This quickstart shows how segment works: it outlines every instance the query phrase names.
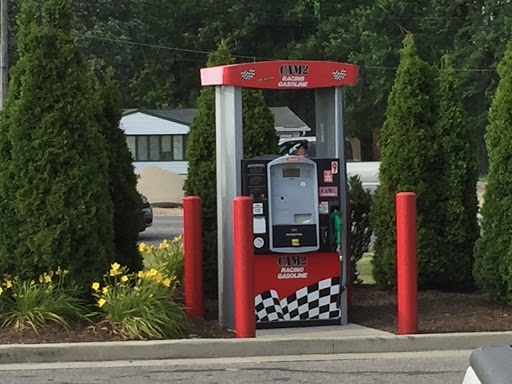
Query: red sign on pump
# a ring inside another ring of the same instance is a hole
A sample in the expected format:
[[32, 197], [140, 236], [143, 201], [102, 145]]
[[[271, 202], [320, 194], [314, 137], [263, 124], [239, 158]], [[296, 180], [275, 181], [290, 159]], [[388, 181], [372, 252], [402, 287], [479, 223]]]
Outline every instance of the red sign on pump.
[[201, 82], [202, 86], [213, 85], [231, 85], [245, 88], [268, 89], [308, 89], [341, 86], [356, 83], [358, 75], [358, 66], [346, 63], [319, 61], [291, 60], [277, 61], [259, 62], [211, 67], [201, 69]]

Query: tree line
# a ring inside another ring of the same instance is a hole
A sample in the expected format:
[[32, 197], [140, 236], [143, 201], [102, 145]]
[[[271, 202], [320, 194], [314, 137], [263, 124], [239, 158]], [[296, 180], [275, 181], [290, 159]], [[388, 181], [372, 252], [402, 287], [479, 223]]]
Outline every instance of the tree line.
[[[496, 65], [503, 56], [507, 41], [512, 38], [512, 20], [506, 16], [512, 11], [512, 3], [494, 0], [458, 1], [435, 0], [413, 1], [369, 0], [359, 1], [315, 0], [250, 2], [235, 0], [201, 0], [187, 1], [165, 0], [90, 0], [73, 1], [73, 9], [79, 19], [73, 30], [80, 50], [99, 71], [112, 66], [121, 92], [122, 107], [174, 108], [195, 107], [200, 90], [198, 70], [206, 65], [208, 54], [214, 51], [224, 38], [236, 62], [273, 59], [309, 59], [345, 61], [360, 65], [360, 81], [347, 91], [347, 130], [350, 135], [359, 137], [362, 142], [363, 159], [374, 159], [372, 142], [384, 121], [387, 102], [398, 66], [402, 39], [408, 33], [413, 33], [419, 55], [430, 64], [438, 63], [444, 54], [451, 53], [455, 75], [460, 82], [464, 108], [468, 116], [468, 123], [477, 141], [480, 173], [487, 172], [487, 160], [483, 137], [490, 102], [497, 85]], [[313, 127], [312, 94], [304, 91], [263, 93], [269, 105], [287, 105]], [[10, 22], [12, 63], [16, 62], [17, 26]], [[12, 20], [18, 15], [21, 0], [9, 1]]]

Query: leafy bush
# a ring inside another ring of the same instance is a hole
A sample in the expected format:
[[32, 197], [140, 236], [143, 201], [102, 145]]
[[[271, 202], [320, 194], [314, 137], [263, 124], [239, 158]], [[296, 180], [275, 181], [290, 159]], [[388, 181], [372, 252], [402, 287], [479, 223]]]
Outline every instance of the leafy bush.
[[52, 322], [60, 324], [68, 328], [70, 320], [85, 320], [88, 309], [84, 301], [79, 297], [80, 291], [76, 288], [64, 284], [67, 271], [58, 269], [54, 272], [45, 273], [39, 277], [38, 281], [30, 280], [23, 280], [17, 277], [4, 276], [2, 285], [0, 289], [0, 319], [2, 327], [12, 326], [17, 330], [21, 330], [29, 325], [36, 333], [39, 326]]
[[155, 269], [167, 276], [172, 276], [176, 277], [176, 282], [180, 284], [183, 280], [184, 266], [182, 236], [175, 237], [171, 242], [165, 239], [156, 247], [142, 243], [139, 244], [139, 251], [141, 254], [143, 261], [145, 270]]
[[31, 281], [44, 271], [53, 270], [58, 266], [69, 270], [70, 278], [85, 289], [107, 269], [113, 259], [113, 208], [108, 188], [108, 168], [105, 140], [100, 133], [95, 114], [98, 107], [92, 78], [84, 58], [77, 49], [76, 40], [72, 33], [73, 16], [68, 0], [47, 0], [41, 5], [35, 1], [24, 1], [19, 22], [19, 59], [11, 71], [11, 84], [0, 124], [0, 231], [2, 238], [0, 245], [0, 271]]
[[177, 303], [173, 299], [175, 276], [167, 276], [155, 269], [133, 273], [128, 273], [127, 267], [122, 267], [117, 263], [113, 263], [109, 273], [104, 275], [103, 286], [98, 282], [92, 283], [93, 296], [96, 300], [100, 315], [103, 319], [101, 324], [109, 324], [115, 332], [127, 339], [144, 339], [149, 338], [154, 339], [168, 337], [178, 337], [183, 335], [187, 328], [186, 317], [183, 306]]
[[122, 111], [120, 103], [120, 96], [116, 83], [112, 80], [113, 75], [112, 71], [108, 71], [104, 84], [99, 87], [99, 92], [101, 107], [97, 115], [98, 122], [106, 143], [108, 161], [110, 197], [113, 203], [114, 209], [113, 217], [114, 231], [115, 261], [126, 266], [132, 271], [142, 270], [142, 263], [141, 256], [137, 249], [137, 245], [141, 215], [142, 205], [141, 198], [136, 188], [137, 182], [137, 177], [134, 171], [132, 155], [127, 145], [125, 135], [120, 126]]
[[372, 197], [368, 190], [364, 190], [359, 175], [350, 176], [349, 183], [350, 215], [351, 230], [350, 241], [351, 275], [349, 281], [355, 282], [359, 282], [358, 276], [357, 265], [358, 261], [362, 258], [363, 254], [368, 251], [372, 233], [370, 222], [370, 212], [372, 201]]
[[[189, 163], [189, 170], [184, 186], [185, 196], [195, 195], [201, 198], [203, 265], [203, 275], [205, 291], [210, 297], [216, 297], [218, 289], [217, 228], [217, 216], [216, 171], [216, 132], [215, 109], [215, 87], [204, 87], [198, 99], [198, 112], [191, 123], [186, 156]], [[244, 157], [249, 158], [263, 154], [278, 153], [278, 137], [275, 131], [273, 115], [265, 102], [262, 92], [258, 90], [242, 90]], [[222, 41], [217, 50], [210, 55], [207, 63], [208, 67], [235, 63], [226, 42]]]
[[509, 186], [512, 182], [512, 174], [510, 166], [510, 158], [512, 151], [512, 82], [512, 42], [509, 43], [503, 59], [498, 66], [498, 72], [500, 79], [489, 113], [489, 122], [486, 129], [485, 140], [489, 156], [489, 169], [482, 212], [483, 219], [482, 226], [482, 237], [477, 240], [475, 247], [475, 262], [473, 272], [477, 286], [481, 289], [492, 299], [512, 303], [512, 250], [511, 246], [512, 222], [512, 191]]
[[435, 73], [431, 67], [418, 57], [414, 43], [413, 37], [410, 33], [405, 38], [395, 82], [389, 96], [385, 122], [382, 127], [379, 145], [381, 152], [381, 162], [379, 172], [379, 186], [376, 191], [371, 213], [372, 224], [376, 237], [374, 257], [372, 261], [374, 278], [377, 284], [385, 288], [396, 285], [395, 259], [396, 247], [395, 210], [395, 196], [397, 192], [406, 191], [415, 192], [417, 199], [417, 239], [418, 285], [423, 288], [435, 285], [437, 276], [435, 267], [440, 253], [438, 242], [441, 210], [439, 206], [438, 196], [443, 187], [439, 177], [442, 173], [434, 144], [437, 138], [433, 127], [436, 120], [436, 105], [434, 101], [435, 83]]

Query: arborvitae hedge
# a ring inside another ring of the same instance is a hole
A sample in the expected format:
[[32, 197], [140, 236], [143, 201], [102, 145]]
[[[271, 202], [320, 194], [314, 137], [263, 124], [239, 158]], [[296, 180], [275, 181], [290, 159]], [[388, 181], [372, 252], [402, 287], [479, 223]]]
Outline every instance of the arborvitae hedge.
[[142, 269], [142, 258], [137, 248], [142, 206], [141, 198], [136, 188], [137, 179], [132, 162], [133, 158], [126, 142], [126, 138], [120, 126], [122, 111], [120, 103], [120, 95], [110, 70], [104, 84], [99, 90], [102, 107], [98, 117], [100, 128], [106, 142], [109, 167], [109, 184], [110, 196], [114, 206], [114, 231], [115, 261], [122, 265], [126, 265], [132, 272]]
[[[218, 291], [217, 238], [217, 216], [216, 193], [216, 160], [215, 147], [216, 143], [215, 124], [215, 89], [211, 87], [204, 87], [198, 99], [198, 112], [191, 123], [186, 155], [189, 165], [188, 174], [184, 186], [185, 195], [196, 195], [201, 197], [203, 236], [203, 270], [205, 292], [211, 296], [216, 296]], [[263, 154], [278, 153], [278, 138], [275, 131], [273, 114], [265, 103], [261, 90], [243, 90], [243, 123], [244, 157], [249, 158]], [[227, 44], [223, 41], [217, 50], [210, 55], [206, 66], [212, 66], [232, 64], [234, 61], [230, 54]]]
[[444, 218], [437, 223], [441, 229], [439, 241], [439, 259], [432, 259], [436, 264], [432, 266], [437, 275], [434, 287], [442, 289], [459, 290], [469, 289], [474, 286], [472, 274], [473, 262], [473, 249], [475, 242], [479, 235], [479, 226], [477, 221], [478, 203], [476, 192], [476, 186], [478, 175], [476, 152], [476, 145], [473, 134], [468, 126], [462, 104], [462, 99], [453, 67], [446, 55], [442, 60], [440, 73], [437, 79], [438, 89], [437, 98], [438, 108], [438, 119], [436, 125], [438, 160], [444, 169], [440, 177], [443, 187], [438, 197], [442, 205], [441, 210], [444, 214]]
[[486, 128], [485, 141], [489, 156], [489, 168], [485, 193], [485, 200], [481, 211], [483, 218], [483, 232], [481, 237], [475, 245], [475, 256], [474, 275], [477, 286], [481, 289], [492, 299], [505, 301], [512, 305], [512, 256], [511, 251], [512, 235], [512, 173], [510, 166], [512, 158], [512, 42], [509, 43], [503, 59], [498, 66], [498, 72], [500, 79], [489, 113], [489, 123]]
[[11, 73], [12, 79], [1, 122], [2, 144], [2, 162], [0, 166], [0, 217], [2, 233], [0, 251], [0, 272], [31, 278], [44, 271], [60, 267], [69, 269], [69, 277], [87, 288], [106, 271], [113, 258], [113, 240], [112, 205], [108, 188], [108, 167], [104, 139], [101, 135], [95, 118], [96, 108], [94, 87], [84, 59], [76, 47], [76, 41], [71, 32], [74, 18], [68, 0], [47, 0], [40, 11], [39, 1], [28, 0], [24, 3], [20, 20], [19, 59]]
[[395, 194], [401, 191], [413, 191], [417, 198], [417, 240], [418, 282], [420, 286], [428, 286], [435, 283], [437, 277], [434, 264], [439, 250], [437, 229], [439, 224], [440, 215], [439, 208], [436, 204], [436, 197], [443, 187], [439, 185], [440, 166], [434, 146], [436, 138], [434, 128], [436, 112], [433, 97], [434, 93], [435, 75], [430, 67], [418, 57], [412, 34], [405, 37], [395, 82], [389, 97], [385, 123], [383, 124], [379, 145], [381, 152], [381, 162], [379, 174], [380, 184], [376, 191], [371, 213], [372, 223], [376, 237], [375, 254], [373, 261], [373, 272], [376, 283], [382, 286], [393, 286], [395, 282], [395, 254], [396, 250], [395, 211]]

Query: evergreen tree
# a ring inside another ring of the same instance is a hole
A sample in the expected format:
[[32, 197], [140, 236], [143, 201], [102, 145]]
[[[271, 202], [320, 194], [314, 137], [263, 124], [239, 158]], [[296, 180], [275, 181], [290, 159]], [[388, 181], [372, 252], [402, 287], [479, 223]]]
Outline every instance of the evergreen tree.
[[113, 257], [113, 241], [112, 204], [108, 190], [108, 166], [104, 139], [101, 135], [95, 117], [97, 110], [93, 83], [82, 55], [77, 51], [75, 38], [71, 34], [74, 17], [68, 0], [47, 0], [40, 6], [41, 1], [27, 0], [24, 4], [19, 22], [18, 61], [11, 74], [10, 90], [1, 120], [2, 148], [0, 187], [1, 212], [5, 213], [9, 208], [13, 213], [0, 217], [2, 233], [0, 252], [0, 271], [31, 279], [39, 274], [57, 267], [68, 269], [70, 278], [86, 288], [106, 271]]
[[498, 67], [498, 73], [501, 78], [489, 112], [489, 122], [486, 128], [485, 141], [489, 156], [489, 170], [484, 201], [482, 209], [483, 222], [482, 235], [475, 245], [475, 256], [474, 275], [477, 286], [485, 292], [491, 299], [512, 302], [512, 258], [511, 249], [512, 227], [512, 192], [508, 186], [512, 183], [512, 174], [510, 167], [512, 152], [512, 127], [510, 123], [512, 119], [512, 42], [509, 42], [505, 55]]
[[437, 271], [437, 288], [460, 290], [473, 287], [472, 269], [473, 265], [473, 249], [475, 242], [479, 235], [479, 228], [477, 220], [478, 204], [476, 193], [476, 184], [478, 176], [475, 140], [466, 119], [462, 104], [462, 98], [449, 57], [445, 56], [442, 60], [440, 73], [437, 79], [438, 87], [437, 103], [439, 107], [438, 118], [436, 125], [438, 156], [438, 161], [444, 169], [442, 173], [444, 187], [439, 198], [443, 204], [441, 211], [446, 215], [438, 224], [441, 228], [441, 236], [438, 241], [443, 243], [439, 259], [432, 260]]
[[437, 276], [431, 260], [436, 260], [439, 251], [437, 230], [439, 223], [439, 208], [436, 202], [436, 197], [444, 187], [439, 183], [440, 166], [434, 145], [436, 137], [434, 127], [436, 112], [433, 98], [435, 89], [435, 75], [431, 67], [417, 56], [413, 35], [409, 34], [405, 37], [395, 81], [389, 97], [385, 123], [382, 128], [379, 144], [382, 156], [379, 174], [380, 184], [376, 191], [375, 198], [371, 212], [371, 219], [376, 239], [373, 263], [373, 272], [376, 283], [382, 286], [395, 285], [395, 263], [396, 243], [395, 216], [395, 194], [401, 191], [410, 191], [416, 193], [417, 217], [417, 242], [418, 284], [424, 287], [435, 284]]
[[[185, 195], [195, 195], [201, 197], [201, 206], [203, 237], [203, 270], [205, 292], [214, 297], [217, 293], [217, 219], [216, 188], [216, 158], [215, 147], [216, 143], [215, 122], [215, 89], [211, 87], [204, 87], [201, 91], [198, 101], [198, 112], [191, 123], [186, 156], [189, 163], [188, 175], [184, 185]], [[243, 123], [244, 157], [248, 158], [267, 153], [278, 153], [278, 138], [275, 132], [273, 115], [265, 102], [261, 91], [253, 90], [243, 90]], [[217, 50], [210, 55], [207, 63], [209, 67], [213, 66], [230, 64], [234, 62], [226, 42], [222, 41]]]
[[142, 259], [137, 247], [142, 205], [140, 196], [136, 188], [137, 178], [132, 164], [133, 158], [127, 145], [124, 133], [120, 127], [122, 112], [120, 101], [120, 94], [113, 78], [112, 70], [108, 70], [104, 86], [100, 90], [102, 109], [98, 116], [98, 120], [102, 133], [105, 138], [109, 165], [110, 196], [114, 206], [114, 231], [115, 259], [120, 265], [125, 265], [132, 271], [142, 270]]

